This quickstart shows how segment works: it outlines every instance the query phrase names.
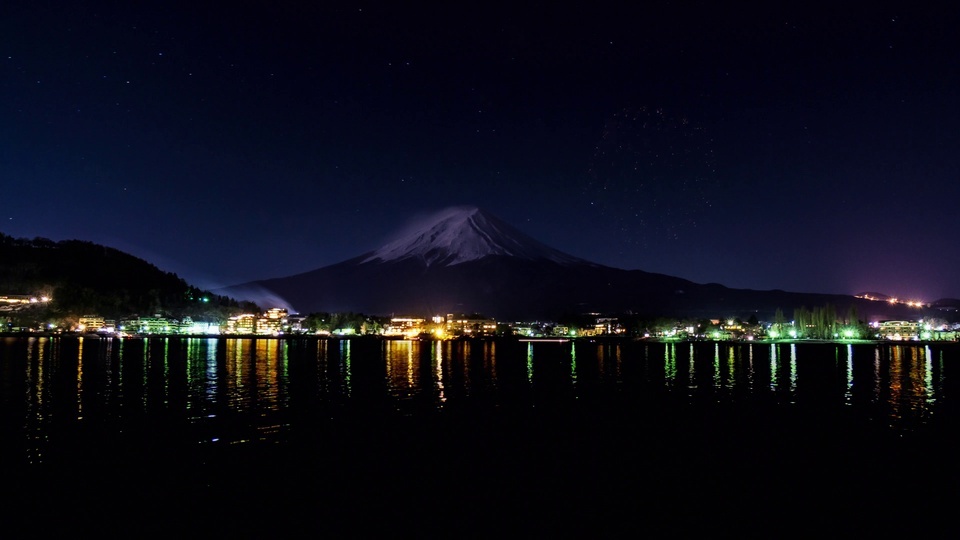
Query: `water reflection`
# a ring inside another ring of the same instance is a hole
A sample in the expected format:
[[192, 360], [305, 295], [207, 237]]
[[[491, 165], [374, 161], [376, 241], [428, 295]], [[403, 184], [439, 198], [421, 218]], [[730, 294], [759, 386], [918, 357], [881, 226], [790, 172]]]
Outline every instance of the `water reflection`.
[[144, 423], [164, 427], [202, 443], [282, 439], [312, 418], [333, 417], [357, 408], [391, 414], [411, 415], [469, 408], [548, 407], [628, 395], [652, 399], [658, 395], [693, 404], [726, 403], [775, 404], [827, 411], [846, 407], [863, 419], [882, 422], [892, 430], [912, 431], [954, 411], [955, 406], [947, 400], [952, 382], [946, 376], [950, 359], [957, 361], [958, 344], [640, 343], [453, 341], [192, 338], [110, 339], [40, 337], [4, 338], [0, 346], [0, 386], [5, 414], [2, 436], [25, 440], [25, 453], [29, 462], [41, 462], [51, 434], [91, 425], [103, 431], [139, 429]]

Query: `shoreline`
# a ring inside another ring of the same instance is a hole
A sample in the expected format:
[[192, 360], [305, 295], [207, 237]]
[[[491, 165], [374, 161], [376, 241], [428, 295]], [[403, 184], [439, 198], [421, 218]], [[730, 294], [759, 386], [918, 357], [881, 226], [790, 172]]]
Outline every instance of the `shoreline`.
[[527, 343], [569, 343], [586, 342], [609, 343], [643, 343], [684, 344], [707, 343], [752, 344], [826, 344], [859, 345], [879, 344], [898, 345], [960, 344], [960, 340], [897, 340], [875, 339], [755, 339], [751, 340], [711, 339], [670, 339], [646, 337], [612, 336], [555, 337], [497, 336], [482, 336], [460, 337], [445, 339], [411, 339], [391, 336], [373, 335], [346, 335], [296, 334], [271, 335], [259, 334], [170, 334], [118, 335], [91, 333], [22, 332], [0, 332], [0, 338], [22, 338], [37, 337], [78, 339], [113, 340], [184, 339], [246, 339], [287, 340], [327, 340], [346, 341], [363, 340], [425, 342], [450, 342], [509, 341]]

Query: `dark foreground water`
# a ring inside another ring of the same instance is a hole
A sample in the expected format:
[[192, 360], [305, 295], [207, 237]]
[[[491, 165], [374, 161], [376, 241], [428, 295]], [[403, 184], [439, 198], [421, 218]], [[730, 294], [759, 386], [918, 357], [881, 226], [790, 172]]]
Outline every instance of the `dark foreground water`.
[[2, 449], [3, 531], [22, 535], [93, 534], [99, 537], [137, 538], [161, 535], [236, 537], [412, 538], [581, 537], [860, 537], [864, 535], [954, 537], [958, 485], [957, 417], [960, 400], [960, 344], [838, 344], [521, 342], [517, 341], [421, 342], [376, 340], [178, 338], [120, 339], [0, 337], [0, 442]]

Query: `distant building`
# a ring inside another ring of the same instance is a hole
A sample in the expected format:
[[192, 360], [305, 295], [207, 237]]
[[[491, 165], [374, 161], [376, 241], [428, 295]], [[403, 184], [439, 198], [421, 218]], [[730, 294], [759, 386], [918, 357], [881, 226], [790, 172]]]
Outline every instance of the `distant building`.
[[287, 310], [280, 308], [272, 308], [264, 313], [263, 316], [255, 318], [255, 333], [259, 335], [277, 335], [283, 332], [287, 324]]
[[541, 337], [543, 334], [539, 326], [528, 323], [514, 323], [510, 325], [510, 331], [515, 335], [529, 337]]
[[102, 317], [91, 315], [84, 315], [79, 318], [78, 323], [78, 330], [82, 332], [98, 332], [106, 326], [106, 320]]
[[487, 336], [496, 334], [497, 324], [495, 320], [483, 318], [472, 318], [447, 314], [445, 333], [449, 336]]
[[[287, 331], [290, 326], [287, 309], [273, 308], [260, 315], [252, 314], [243, 314], [229, 318], [221, 329], [222, 334], [259, 335], [279, 335]], [[299, 318], [296, 323], [300, 325], [305, 318]]]
[[307, 317], [303, 315], [297, 314], [292, 315], [288, 314], [287, 319], [287, 327], [289, 332], [294, 333], [302, 333], [308, 331], [304, 324]]
[[883, 339], [898, 341], [901, 340], [918, 340], [920, 336], [921, 325], [919, 321], [910, 321], [894, 320], [881, 322], [876, 326], [878, 336]]
[[221, 332], [221, 326], [217, 323], [198, 321], [193, 321], [191, 317], [186, 317], [180, 321], [178, 332], [179, 334], [188, 335], [219, 335]]
[[257, 316], [253, 314], [241, 314], [241, 315], [230, 317], [226, 322], [226, 326], [224, 330], [224, 334], [243, 334], [250, 335], [256, 333], [256, 324]]
[[140, 334], [144, 335], [151, 334], [168, 334], [175, 333], [179, 327], [179, 321], [158, 316], [152, 317], [139, 317], [123, 320], [120, 326], [120, 330], [128, 334]]
[[410, 339], [417, 337], [421, 333], [425, 331], [425, 319], [421, 318], [392, 318], [389, 323], [384, 327], [383, 334], [386, 337], [400, 337]]
[[617, 318], [602, 317], [595, 320], [593, 335], [617, 335], [625, 333], [626, 329], [619, 323]]

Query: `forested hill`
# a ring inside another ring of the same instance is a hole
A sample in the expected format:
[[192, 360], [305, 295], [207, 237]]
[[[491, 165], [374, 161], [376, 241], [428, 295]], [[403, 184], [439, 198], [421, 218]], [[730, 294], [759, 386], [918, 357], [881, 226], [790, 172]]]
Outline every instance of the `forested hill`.
[[45, 296], [52, 298], [48, 309], [61, 316], [89, 314], [118, 318], [136, 314], [147, 316], [160, 313], [171, 315], [215, 318], [229, 312], [260, 309], [249, 303], [240, 303], [228, 297], [215, 295], [191, 285], [174, 273], [162, 271], [151, 263], [116, 249], [86, 241], [74, 240], [54, 241], [42, 238], [20, 239], [0, 233], [0, 295], [22, 295]]

